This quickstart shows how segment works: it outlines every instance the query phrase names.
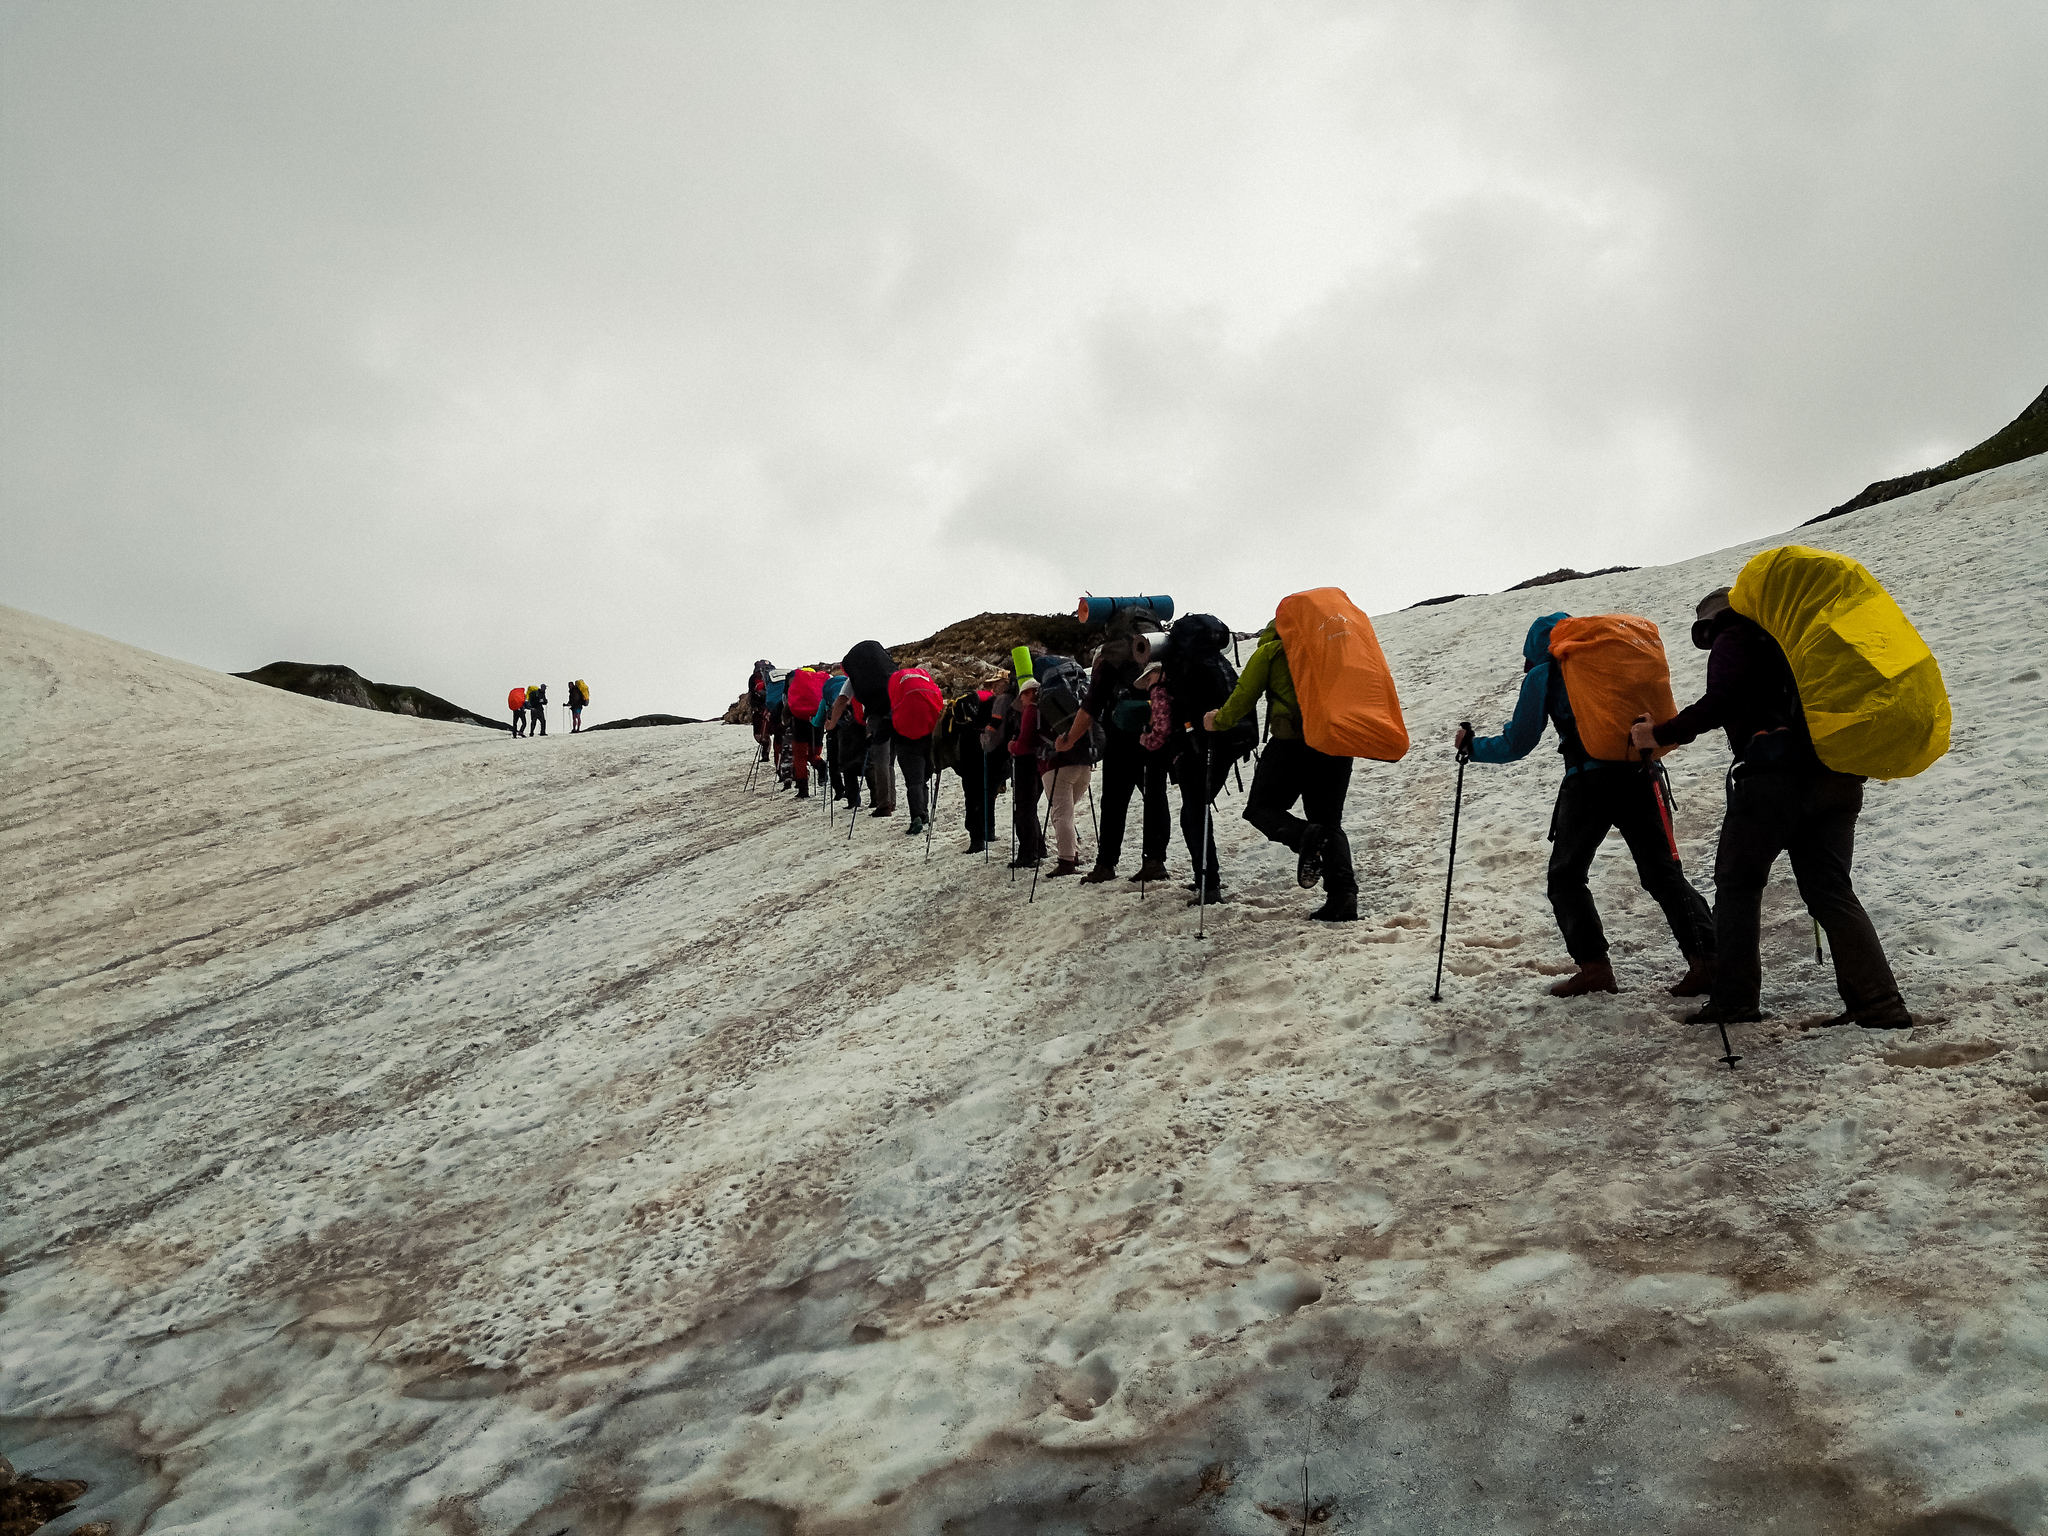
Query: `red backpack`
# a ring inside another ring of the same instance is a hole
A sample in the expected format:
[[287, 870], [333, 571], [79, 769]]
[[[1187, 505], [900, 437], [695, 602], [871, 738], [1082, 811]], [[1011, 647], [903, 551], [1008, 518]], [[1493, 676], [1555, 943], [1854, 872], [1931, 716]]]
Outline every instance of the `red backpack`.
[[508, 709], [518, 711], [524, 708], [526, 700], [526, 689], [522, 687], [515, 687], [508, 693]]
[[893, 728], [898, 736], [909, 739], [928, 736], [943, 712], [945, 702], [941, 690], [928, 673], [918, 668], [904, 668], [890, 676], [888, 686]]

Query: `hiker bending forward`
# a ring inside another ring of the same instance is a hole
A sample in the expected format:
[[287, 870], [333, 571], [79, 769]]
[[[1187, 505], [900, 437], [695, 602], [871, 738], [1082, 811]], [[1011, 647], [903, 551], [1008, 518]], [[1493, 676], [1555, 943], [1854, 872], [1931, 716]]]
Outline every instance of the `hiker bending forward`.
[[1778, 643], [1760, 625], [1732, 610], [1725, 586], [1701, 599], [1693, 629], [1694, 645], [1709, 651], [1705, 694], [1669, 721], [1654, 724], [1645, 716], [1632, 727], [1631, 743], [1640, 749], [1687, 744], [1716, 726], [1724, 730], [1733, 755], [1715, 867], [1717, 957], [1709, 1002], [1687, 1020], [1705, 1024], [1761, 1020], [1760, 910], [1763, 891], [1778, 853], [1788, 852], [1801, 899], [1828, 935], [1843, 1012], [1825, 1023], [1879, 1029], [1913, 1027], [1877, 934], [1850, 881], [1855, 829], [1862, 802], [1863, 778], [1826, 769], [1815, 753], [1790, 664]]
[[[1277, 623], [1268, 623], [1230, 698], [1204, 718], [1204, 730], [1223, 733], [1250, 717], [1261, 694], [1266, 698], [1268, 739], [1253, 776], [1243, 817], [1270, 839], [1298, 853], [1297, 882], [1304, 888], [1311, 888], [1320, 876], [1326, 895], [1324, 905], [1309, 915], [1318, 921], [1356, 921], [1357, 886], [1349, 842], [1340, 825], [1354, 759], [1322, 753], [1302, 739], [1299, 707]], [[1291, 813], [1298, 799], [1307, 819]]]
[[1618, 991], [1604, 928], [1588, 886], [1589, 867], [1609, 829], [1619, 830], [1634, 860], [1642, 887], [1660, 906], [1689, 969], [1668, 991], [1686, 997], [1705, 994], [1712, 974], [1715, 939], [1711, 910], [1684, 875], [1660, 771], [1645, 763], [1614, 763], [1590, 757], [1581, 739], [1561, 668], [1550, 655], [1551, 630], [1566, 614], [1553, 613], [1533, 622], [1523, 646], [1524, 677], [1514, 714], [1500, 735], [1472, 740], [1460, 726], [1453, 741], [1479, 763], [1504, 764], [1523, 759], [1539, 744], [1547, 721], [1556, 729], [1565, 766], [1548, 833], [1552, 843], [1547, 875], [1547, 893], [1569, 953], [1580, 969], [1548, 989], [1557, 997]]

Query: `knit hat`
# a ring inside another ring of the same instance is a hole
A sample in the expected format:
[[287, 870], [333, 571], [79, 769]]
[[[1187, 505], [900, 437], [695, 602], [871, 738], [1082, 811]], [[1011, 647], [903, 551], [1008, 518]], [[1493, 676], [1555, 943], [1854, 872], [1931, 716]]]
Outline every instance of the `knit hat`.
[[1024, 678], [1018, 683], [1018, 691], [1034, 690], [1040, 687], [1040, 680], [1033, 674]]

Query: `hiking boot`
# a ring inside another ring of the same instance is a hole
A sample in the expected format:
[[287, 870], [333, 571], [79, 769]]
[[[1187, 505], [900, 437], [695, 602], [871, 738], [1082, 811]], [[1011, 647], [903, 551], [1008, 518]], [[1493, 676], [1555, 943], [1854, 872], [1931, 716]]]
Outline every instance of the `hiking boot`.
[[1187, 902], [1188, 907], [1205, 906], [1219, 904], [1224, 898], [1220, 885], [1212, 885]]
[[1127, 878], [1134, 883], [1148, 883], [1166, 880], [1170, 876], [1164, 861], [1146, 860], [1135, 874]]
[[1020, 855], [1011, 860], [1007, 867], [1014, 870], [1019, 869], [1033, 869], [1039, 867], [1041, 859]]
[[1610, 964], [1604, 961], [1582, 964], [1575, 975], [1565, 978], [1548, 989], [1553, 997], [1567, 998], [1597, 992], [1618, 993], [1619, 989]]
[[1866, 1029], [1897, 1030], [1914, 1028], [1915, 1021], [1897, 998], [1882, 1003], [1846, 1009], [1839, 1015], [1803, 1026], [1807, 1028], [1828, 1028], [1854, 1024]]
[[925, 822], [920, 818], [912, 816], [907, 826], [905, 835], [913, 837], [922, 834], [925, 828]]
[[1358, 919], [1356, 891], [1329, 894], [1323, 906], [1310, 914], [1310, 920], [1330, 922], [1352, 922]]
[[1304, 889], [1314, 888], [1321, 879], [1323, 866], [1323, 852], [1329, 829], [1317, 824], [1309, 824], [1302, 834], [1296, 876], [1298, 886]]
[[1712, 955], [1704, 956], [1688, 956], [1688, 969], [1682, 978], [1667, 989], [1668, 993], [1675, 997], [1687, 998], [1710, 995], [1714, 969], [1714, 961]]
[[1088, 884], [1106, 883], [1115, 879], [1116, 875], [1114, 866], [1097, 863], [1086, 876], [1081, 877], [1081, 883]]
[[1078, 871], [1078, 862], [1073, 860], [1059, 859], [1056, 863], [1054, 868], [1045, 878], [1057, 878], [1075, 875]]
[[1759, 1005], [1726, 1005], [1712, 1001], [1686, 1017], [1684, 1023], [1700, 1025], [1723, 1025], [1727, 1024], [1761, 1022], [1765, 1016]]
[[893, 814], [893, 809], [878, 806], [869, 811], [870, 818], [885, 818]]
[[807, 800], [811, 798], [810, 788], [808, 782], [802, 782], [797, 785], [797, 798], [803, 800]]
[[980, 838], [970, 838], [969, 844], [964, 851], [967, 854], [975, 854], [984, 852], [985, 842]]

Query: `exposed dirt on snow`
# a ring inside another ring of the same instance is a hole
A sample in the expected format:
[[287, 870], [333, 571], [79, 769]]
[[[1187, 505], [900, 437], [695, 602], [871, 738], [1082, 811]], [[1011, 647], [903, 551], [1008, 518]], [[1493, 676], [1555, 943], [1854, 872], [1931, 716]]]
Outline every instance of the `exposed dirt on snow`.
[[[0, 1107], [8, 1199], [0, 1230], [0, 1451], [92, 1484], [75, 1517], [158, 1531], [695, 1532], [1490, 1530], [2032, 1532], [2048, 1524], [2044, 1155], [2048, 1096], [2048, 705], [2037, 616], [2048, 580], [2048, 475], [2020, 464], [1948, 487], [1938, 524], [1907, 497], [1803, 533], [1873, 567], [1940, 656], [1956, 708], [1956, 750], [1921, 779], [1869, 790], [1857, 878], [1915, 1009], [1944, 1021], [1900, 1036], [1797, 1028], [1834, 999], [1787, 875], [1766, 901], [1767, 1024], [1739, 1028], [1733, 1074], [1661, 989], [1683, 967], [1617, 843], [1595, 865], [1623, 993], [1558, 1003], [1542, 987], [1567, 964], [1541, 891], [1554, 760], [1469, 771], [1443, 1003], [1429, 1003], [1452, 785], [1450, 724], [1505, 714], [1535, 594], [1488, 596], [1379, 620], [1419, 747], [1403, 765], [1360, 765], [1348, 806], [1365, 921], [1311, 926], [1291, 865], [1221, 802], [1217, 832], [1231, 895], [1199, 942], [1177, 892], [1042, 882], [1034, 904], [1002, 868], [899, 830], [743, 786], [751, 739], [716, 726], [520, 740], [302, 700], [0, 609], [0, 700], [15, 723], [0, 821]], [[1731, 579], [1751, 547], [1573, 585], [1573, 610], [1647, 613], [1671, 636], [1680, 698], [1697, 691], [1702, 662], [1682, 641], [1695, 597]], [[1688, 868], [1707, 887], [1723, 754], [1706, 742], [1671, 757]]]

